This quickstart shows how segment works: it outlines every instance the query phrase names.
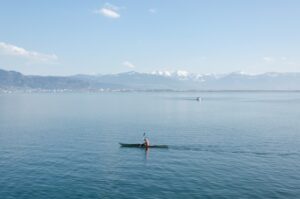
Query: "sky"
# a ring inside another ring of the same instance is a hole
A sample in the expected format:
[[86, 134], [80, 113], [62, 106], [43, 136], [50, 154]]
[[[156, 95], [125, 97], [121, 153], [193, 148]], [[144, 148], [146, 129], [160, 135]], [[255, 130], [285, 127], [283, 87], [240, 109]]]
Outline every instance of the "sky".
[[248, 73], [281, 72], [300, 72], [300, 0], [185, 0], [149, 0], [145, 1], [121, 0], [102, 1], [98, 0], [25, 0], [2, 0], [0, 4], [0, 69], [15, 70], [25, 74], [44, 75], [100, 74], [117, 73], [132, 71], [143, 72], [183, 70], [193, 73], [227, 73], [240, 71]]

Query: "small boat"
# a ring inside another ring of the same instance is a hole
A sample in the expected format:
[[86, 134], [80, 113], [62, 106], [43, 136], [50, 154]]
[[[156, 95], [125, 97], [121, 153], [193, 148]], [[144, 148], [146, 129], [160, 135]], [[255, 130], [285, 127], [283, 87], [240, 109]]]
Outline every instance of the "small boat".
[[202, 98], [201, 97], [197, 97], [196, 100], [198, 101], [202, 101]]
[[[133, 144], [119, 143], [121, 147], [125, 147], [140, 148], [145, 148], [145, 145], [143, 144]], [[151, 145], [147, 148], [168, 148], [168, 145]]]

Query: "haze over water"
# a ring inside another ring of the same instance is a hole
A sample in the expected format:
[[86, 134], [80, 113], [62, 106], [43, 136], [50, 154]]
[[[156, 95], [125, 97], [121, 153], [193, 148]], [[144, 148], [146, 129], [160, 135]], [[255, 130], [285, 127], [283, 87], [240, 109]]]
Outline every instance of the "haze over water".
[[[300, 122], [300, 92], [214, 92], [192, 93], [159, 92], [133, 93], [104, 93], [20, 94], [0, 94], [0, 198], [30, 198], [34, 199], [51, 198], [200, 198], [300, 198]], [[152, 144], [168, 144], [170, 149], [151, 149], [147, 152], [137, 148], [120, 148], [118, 142], [131, 143], [141, 143], [143, 132], [146, 132]], [[200, 103], [194, 99], [199, 96], [203, 98]]]

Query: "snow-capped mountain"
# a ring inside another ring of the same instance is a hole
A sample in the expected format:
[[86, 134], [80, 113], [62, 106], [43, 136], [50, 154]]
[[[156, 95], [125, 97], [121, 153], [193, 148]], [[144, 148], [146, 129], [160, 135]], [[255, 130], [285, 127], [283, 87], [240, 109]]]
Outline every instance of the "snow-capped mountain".
[[157, 75], [158, 75], [172, 78], [182, 80], [189, 80], [203, 82], [207, 80], [216, 79], [220, 78], [221, 77], [225, 75], [219, 74], [210, 73], [204, 74], [199, 74], [191, 73], [187, 71], [183, 70], [170, 71], [166, 70], [157, 70], [159, 71], [154, 71], [150, 74]]
[[68, 89], [75, 90], [98, 89], [119, 89], [142, 90], [162, 89], [179, 90], [300, 90], [300, 73], [275, 73], [273, 72], [261, 74], [250, 74], [239, 72], [235, 72], [227, 74], [195, 74], [184, 71], [155, 71], [151, 73], [141, 73], [132, 71], [118, 74], [96, 75], [79, 75], [62, 77], [56, 76], [36, 76], [24, 75], [19, 72], [0, 70], [0, 89]]
[[189, 78], [193, 75], [188, 72], [183, 70], [171, 71], [166, 71], [168, 70], [163, 71], [157, 70], [158, 71], [154, 71], [150, 74], [156, 75], [168, 77], [182, 79], [191, 79]]

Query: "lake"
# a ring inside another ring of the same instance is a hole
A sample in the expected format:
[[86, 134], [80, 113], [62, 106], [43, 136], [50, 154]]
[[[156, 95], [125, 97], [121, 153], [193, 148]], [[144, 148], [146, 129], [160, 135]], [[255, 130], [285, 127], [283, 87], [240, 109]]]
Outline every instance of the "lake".
[[[119, 92], [104, 92], [102, 93], [66, 93], [0, 94], [0, 199], [16, 198], [20, 199], [67, 198], [227, 198], [300, 198], [300, 92]], [[146, 151], [139, 148], [121, 148], [118, 142], [131, 143], [141, 143], [144, 131], [152, 144], [169, 144], [169, 149], [150, 149]], [[199, 96], [203, 101], [195, 100]]]

